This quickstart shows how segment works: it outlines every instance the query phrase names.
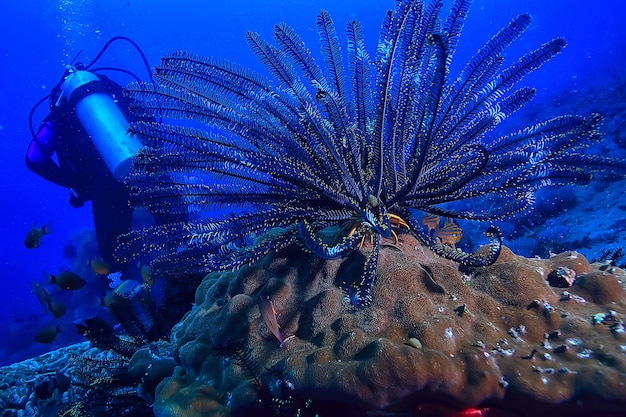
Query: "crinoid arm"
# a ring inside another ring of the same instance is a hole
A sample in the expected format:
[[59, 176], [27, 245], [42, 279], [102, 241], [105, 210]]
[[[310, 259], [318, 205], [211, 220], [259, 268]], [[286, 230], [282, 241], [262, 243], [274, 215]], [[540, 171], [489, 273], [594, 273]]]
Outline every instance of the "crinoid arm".
[[348, 253], [358, 248], [359, 244], [364, 237], [364, 233], [361, 227], [357, 228], [354, 233], [343, 237], [339, 243], [333, 244], [327, 243], [318, 233], [309, 222], [305, 221], [298, 224], [298, 234], [300, 238], [300, 242], [304, 248], [310, 251], [316, 255], [324, 259], [335, 259], [344, 256]]
[[235, 269], [243, 265], [250, 264], [259, 260], [269, 253], [281, 250], [297, 243], [297, 236], [294, 224], [286, 228], [279, 228], [271, 229], [254, 240], [253, 244], [234, 250], [226, 250], [212, 256], [211, 265], [212, 269], [221, 270]]
[[306, 249], [318, 256], [324, 259], [333, 259], [342, 257], [355, 250], [361, 247], [363, 241], [367, 236], [371, 236], [371, 249], [367, 256], [360, 279], [356, 282], [350, 284], [344, 283], [347, 288], [343, 288], [349, 294], [349, 298], [354, 307], [359, 308], [369, 305], [372, 301], [372, 293], [377, 269], [380, 247], [380, 243], [381, 235], [372, 231], [369, 227], [363, 225], [362, 223], [356, 226], [337, 243], [329, 244], [326, 240], [319, 236], [319, 231], [316, 231], [310, 223], [305, 221], [298, 224], [298, 233], [301, 245]]
[[372, 234], [372, 247], [365, 261], [361, 277], [358, 283], [353, 283], [347, 291], [350, 296], [350, 301], [354, 307], [359, 308], [365, 307], [371, 303], [373, 299], [372, 295], [374, 284], [376, 278], [378, 262], [380, 250], [380, 240], [381, 238], [379, 234]]
[[493, 264], [499, 256], [502, 245], [502, 235], [499, 229], [495, 226], [490, 226], [484, 234], [489, 238], [488, 249], [487, 253], [468, 253], [456, 248], [443, 244], [441, 241], [422, 231], [423, 228], [419, 221], [411, 214], [409, 210], [403, 210], [401, 214], [411, 228], [411, 233], [422, 243], [428, 247], [437, 254], [445, 258], [467, 266], [485, 266]]

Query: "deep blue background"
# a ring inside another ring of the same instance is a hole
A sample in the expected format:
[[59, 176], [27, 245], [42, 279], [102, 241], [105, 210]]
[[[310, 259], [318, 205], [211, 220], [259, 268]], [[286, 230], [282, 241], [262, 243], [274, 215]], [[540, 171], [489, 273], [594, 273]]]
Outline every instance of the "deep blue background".
[[[24, 164], [24, 154], [30, 139], [27, 124], [27, 116], [31, 106], [57, 82], [66, 64], [82, 49], [79, 61], [88, 62], [111, 36], [127, 35], [141, 45], [151, 65], [156, 65], [162, 55], [177, 50], [186, 50], [199, 54], [225, 58], [261, 70], [245, 43], [245, 30], [255, 30], [270, 39], [275, 22], [287, 21], [299, 33], [313, 51], [318, 50], [315, 22], [316, 13], [323, 7], [330, 11], [341, 34], [346, 21], [357, 18], [363, 23], [370, 55], [374, 54], [381, 20], [386, 10], [393, 6], [393, 1], [357, 0], [332, 1], [328, 0], [200, 1], [183, 0], [176, 2], [145, 0], [108, 0], [104, 2], [74, 0], [2, 1], [0, 7], [4, 22], [0, 27], [0, 150], [0, 220], [0, 278], [0, 365], [48, 350], [50, 346], [35, 345], [34, 334], [52, 318], [43, 312], [31, 291], [31, 283], [44, 281], [46, 272], [54, 273], [73, 266], [62, 252], [69, 242], [75, 242], [92, 229], [90, 206], [75, 210], [69, 206], [67, 191], [41, 179], [27, 170]], [[511, 50], [527, 51], [556, 36], [564, 36], [569, 41], [565, 52], [528, 78], [527, 82], [539, 88], [537, 103], [553, 100], [563, 92], [590, 88], [609, 88], [626, 65], [626, 25], [622, 24], [626, 5], [620, 0], [594, 2], [565, 0], [476, 0], [472, 7], [457, 57], [457, 65], [464, 62], [490, 37], [518, 13], [530, 12], [533, 18], [531, 27]], [[120, 44], [111, 49], [101, 63], [133, 70], [145, 79], [145, 73], [138, 56], [126, 45]], [[33, 223], [41, 225], [50, 222], [54, 233], [44, 237], [40, 248], [28, 251], [22, 242]], [[69, 323], [82, 318], [69, 311], [60, 336], [52, 347], [79, 340]], [[37, 124], [45, 114], [43, 109], [34, 116]]]

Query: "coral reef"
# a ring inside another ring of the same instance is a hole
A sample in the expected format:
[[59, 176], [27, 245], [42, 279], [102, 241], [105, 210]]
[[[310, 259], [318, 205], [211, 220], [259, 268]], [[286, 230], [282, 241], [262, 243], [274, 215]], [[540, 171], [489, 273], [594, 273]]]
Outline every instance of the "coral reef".
[[[90, 346], [90, 342], [83, 342], [49, 352], [43, 355], [0, 368], [0, 417], [29, 416], [71, 416], [75, 417], [116, 416], [152, 416], [152, 406], [155, 388], [162, 379], [171, 375], [175, 364], [170, 354], [171, 348], [167, 342], [159, 342], [148, 344], [136, 352], [130, 360], [111, 351], [104, 351], [96, 347]], [[57, 383], [48, 384], [51, 378], [59, 378], [59, 373], [67, 378], [65, 387], [61, 388]]]
[[95, 355], [85, 355], [75, 356], [73, 360], [77, 365], [72, 377], [72, 385], [82, 391], [79, 398], [64, 405], [59, 411], [58, 417], [89, 417], [106, 416], [112, 413], [119, 416], [151, 416], [156, 387], [166, 377], [171, 376], [176, 365], [171, 356], [171, 347], [167, 339], [171, 329], [171, 324], [180, 311], [180, 307], [167, 312], [167, 306], [181, 295], [179, 291], [174, 291], [171, 297], [163, 297], [164, 304], [159, 304], [155, 298], [155, 288], [146, 284], [141, 285], [127, 281], [107, 296], [106, 304], [108, 309], [118, 321], [123, 334], [117, 334], [113, 326], [99, 318], [88, 319], [77, 325], [78, 330], [100, 351]]
[[[263, 397], [271, 396], [275, 404], [305, 397], [312, 405], [339, 402], [357, 415], [375, 410], [397, 413], [417, 412], [421, 403], [440, 403], [452, 408], [487, 407], [516, 415], [542, 415], [555, 410], [560, 415], [582, 415], [592, 409], [596, 415], [622, 415], [626, 413], [626, 337], [623, 320], [626, 309], [622, 270], [602, 271], [576, 252], [568, 252], [546, 259], [529, 259], [517, 256], [504, 247], [496, 263], [483, 267], [464, 267], [433, 254], [409, 234], [400, 234], [398, 242], [388, 241], [382, 243], [378, 275], [372, 304], [356, 310], [336, 283], [359, 278], [359, 268], [365, 257], [358, 252], [344, 259], [324, 260], [293, 247], [266, 256], [263, 260], [234, 272], [216, 272], [205, 277], [196, 294], [196, 306], [173, 330], [174, 356], [182, 368], [158, 387], [155, 411], [159, 417], [172, 417], [185, 405], [188, 416], [213, 415], [211, 411], [193, 412], [190, 404], [201, 403], [222, 416], [227, 404], [235, 415], [261, 409]], [[268, 328], [259, 309], [260, 296], [272, 300], [285, 342], [283, 348]], [[242, 361], [220, 353], [224, 346], [239, 346], [254, 364], [243, 366]], [[566, 288], [551, 287], [547, 277], [566, 271], [572, 285]]]
[[155, 342], [138, 349], [130, 359], [111, 350], [107, 351], [97, 350], [91, 353], [73, 357], [71, 362], [75, 364], [72, 376], [72, 385], [79, 394], [75, 396], [74, 401], [64, 404], [57, 413], [58, 417], [93, 417], [108, 416], [112, 414], [116, 416], [149, 417], [153, 416], [152, 407], [155, 388], [161, 380], [172, 375], [175, 364], [171, 356], [171, 348], [168, 342]]
[[184, 277], [181, 282], [188, 284], [173, 290], [159, 287], [160, 279], [151, 286], [129, 281], [107, 295], [105, 302], [107, 308], [117, 321], [115, 327], [99, 317], [93, 317], [76, 324], [78, 331], [90, 341], [52, 351], [44, 355], [8, 366], [0, 368], [0, 417], [31, 416], [79, 417], [120, 416], [153, 416], [152, 408], [156, 387], [165, 377], [171, 376], [176, 365], [171, 355], [171, 346], [167, 340], [172, 326], [182, 315], [181, 311], [189, 306], [187, 294], [193, 282], [192, 277]]
[[89, 347], [89, 343], [85, 342], [55, 350], [33, 358], [7, 366], [0, 367], [0, 416], [4, 417], [13, 416], [32, 416], [43, 415], [50, 410], [58, 409], [63, 404], [79, 397], [76, 387], [70, 387], [67, 392], [59, 392], [59, 390], [52, 390], [49, 398], [38, 398], [36, 394], [36, 387], [58, 371], [67, 375], [72, 375], [76, 369], [76, 364], [69, 360], [74, 355], [93, 354], [96, 350]]

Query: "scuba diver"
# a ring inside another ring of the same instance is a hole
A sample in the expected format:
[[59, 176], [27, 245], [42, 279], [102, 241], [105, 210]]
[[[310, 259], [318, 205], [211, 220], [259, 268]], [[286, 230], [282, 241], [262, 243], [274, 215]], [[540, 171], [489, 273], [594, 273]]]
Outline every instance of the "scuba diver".
[[[84, 65], [78, 63], [68, 66], [63, 76], [48, 96], [41, 99], [32, 109], [29, 118], [32, 139], [26, 152], [26, 164], [30, 170], [45, 179], [68, 189], [70, 206], [81, 207], [86, 201], [91, 200], [95, 230], [100, 256], [111, 265], [115, 264], [114, 251], [117, 244], [117, 237], [131, 230], [133, 209], [129, 206], [130, 190], [123, 180], [129, 171], [132, 158], [141, 147], [141, 143], [127, 132], [129, 123], [139, 119], [128, 110], [132, 100], [124, 96], [122, 87], [100, 72], [104, 70], [114, 70], [128, 74], [140, 81], [133, 73], [120, 68], [93, 68], [93, 66], [112, 43], [119, 40], [129, 41], [141, 56], [152, 81], [151, 71], [143, 53], [133, 41], [122, 36], [110, 39], [90, 64]], [[32, 124], [33, 113], [40, 104], [48, 98], [50, 111], [35, 134]], [[178, 221], [184, 219], [156, 219], [162, 221]]]

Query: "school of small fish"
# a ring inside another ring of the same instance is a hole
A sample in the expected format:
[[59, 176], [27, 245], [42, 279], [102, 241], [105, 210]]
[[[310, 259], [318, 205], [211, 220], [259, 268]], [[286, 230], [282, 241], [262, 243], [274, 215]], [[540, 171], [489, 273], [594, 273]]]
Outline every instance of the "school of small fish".
[[[45, 280], [41, 282], [35, 282], [31, 284], [33, 292], [46, 314], [52, 315], [53, 321], [46, 323], [35, 335], [35, 341], [42, 344], [52, 344], [62, 330], [59, 320], [67, 313], [67, 307], [59, 298], [51, 293], [50, 286], [55, 286], [62, 291], [76, 291], [85, 287], [89, 280], [72, 271], [63, 269], [56, 273], [45, 273]], [[131, 279], [124, 279], [120, 271], [112, 271], [111, 266], [103, 258], [95, 257], [87, 260], [87, 267], [93, 272], [94, 276], [104, 277], [109, 280], [111, 290], [106, 292], [103, 296], [87, 297], [88, 299], [97, 298], [93, 303], [96, 308], [109, 305], [115, 294], [124, 298], [130, 298], [145, 285], [151, 286], [153, 282], [149, 268], [140, 262], [136, 265], [141, 282]], [[43, 237], [51, 232], [49, 224], [40, 227], [35, 224], [28, 230], [24, 242], [27, 249], [39, 248]], [[48, 395], [50, 391], [58, 388], [59, 379], [53, 376], [47, 383], [40, 386], [41, 397]]]
[[443, 225], [441, 225], [441, 220], [440, 216], [432, 214], [427, 214], [422, 219], [422, 224], [428, 228], [428, 232], [434, 234], [435, 238], [439, 239], [442, 243], [453, 247], [461, 240], [463, 233], [462, 228], [450, 218], [446, 218]]

